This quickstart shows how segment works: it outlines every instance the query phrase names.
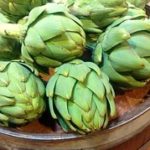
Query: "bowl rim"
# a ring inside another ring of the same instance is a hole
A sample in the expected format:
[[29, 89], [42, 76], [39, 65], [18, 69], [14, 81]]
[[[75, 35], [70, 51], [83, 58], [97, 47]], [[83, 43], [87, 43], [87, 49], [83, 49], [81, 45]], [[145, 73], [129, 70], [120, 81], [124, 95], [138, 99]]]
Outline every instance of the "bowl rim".
[[[15, 129], [3, 127], [0, 127], [0, 134], [1, 134], [12, 137], [27, 140], [45, 141], [54, 141], [69, 140], [83, 138], [85, 137], [85, 135], [81, 135], [73, 133], [39, 133], [26, 133], [22, 131], [18, 131]], [[93, 132], [93, 133], [86, 134], [86, 138], [87, 137], [91, 135], [99, 134], [103, 132], [108, 132], [119, 127], [124, 125], [139, 117], [148, 111], [150, 111], [150, 97], [148, 97], [146, 101], [145, 99], [145, 102], [138, 105], [132, 110], [126, 113], [115, 121], [116, 124], [115, 125], [113, 120], [112, 123], [114, 124], [110, 124], [106, 129]], [[128, 114], [132, 114], [132, 116], [133, 117], [129, 118], [130, 115]], [[125, 120], [123, 119], [125, 116]], [[119, 120], [119, 124], [118, 122]]]

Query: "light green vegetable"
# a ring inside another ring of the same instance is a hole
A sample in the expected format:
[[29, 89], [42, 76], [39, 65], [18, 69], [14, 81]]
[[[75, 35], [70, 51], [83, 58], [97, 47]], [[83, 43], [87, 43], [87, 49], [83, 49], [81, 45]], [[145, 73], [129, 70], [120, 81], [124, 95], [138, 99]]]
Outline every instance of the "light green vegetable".
[[101, 129], [106, 127], [110, 118], [114, 118], [116, 115], [116, 108], [114, 100], [114, 91], [110, 85], [108, 77], [100, 70], [98, 66], [91, 62], [84, 62], [80, 60], [74, 60], [61, 66], [56, 69], [55, 73], [52, 77], [48, 82], [46, 89], [46, 93], [49, 98], [49, 104], [50, 110], [52, 117], [58, 120], [62, 128], [66, 131], [70, 130], [84, 134], [90, 132]]
[[141, 10], [139, 14], [137, 13], [131, 13], [131, 10], [130, 13], [134, 15], [132, 16], [128, 15], [118, 20], [111, 25], [100, 37], [95, 50], [93, 53], [93, 58], [96, 63], [100, 63], [103, 59], [102, 67], [102, 71], [104, 71], [109, 77], [111, 81], [115, 83], [118, 86], [127, 88], [140, 87], [144, 86], [147, 82], [148, 79], [150, 79], [150, 64], [148, 60], [149, 60], [150, 56], [150, 49], [149, 45], [150, 41], [150, 20], [148, 19], [144, 19], [144, 15], [142, 11]]
[[45, 103], [43, 98], [45, 93], [45, 88], [42, 82], [38, 77], [34, 75], [30, 67], [29, 67], [25, 64], [20, 62], [6, 61], [0, 61], [0, 124], [4, 126], [9, 126], [7, 125], [14, 124], [19, 125], [27, 123], [40, 117], [43, 112], [45, 109]]
[[0, 0], [0, 12], [1, 12], [9, 17], [10, 20], [15, 21], [16, 21], [21, 18], [29, 14], [29, 13], [32, 8], [46, 4], [47, 0]]
[[87, 49], [91, 50], [95, 49], [95, 44], [99, 36], [105, 28], [116, 20], [120, 18], [127, 10], [128, 6], [125, 0], [53, 0], [53, 2], [58, 3], [62, 3], [66, 5], [69, 9], [71, 14], [72, 14], [78, 17], [81, 21], [83, 25], [84, 31], [85, 29], [87, 39], [86, 44]]
[[[23, 25], [19, 24], [20, 25], [14, 24], [0, 24], [0, 34], [7, 37], [16, 38], [20, 39], [22, 44], [22, 57], [27, 63], [31, 64], [35, 64], [40, 66], [49, 67], [55, 67], [60, 65], [64, 62], [71, 60], [78, 57], [82, 56], [84, 50], [85, 44], [85, 34], [82, 28], [82, 25], [80, 21], [74, 16], [69, 14], [66, 7], [64, 5], [60, 4], [49, 3], [46, 5], [34, 8], [30, 13], [28, 19], [27, 23]], [[7, 34], [3, 31], [8, 31], [8, 33]]]
[[101, 29], [107, 26], [119, 18], [123, 15], [123, 13], [127, 11], [127, 6], [128, 6], [125, 0], [86, 0], [53, 0], [54, 2], [59, 3], [63, 3], [67, 5], [73, 15], [76, 15], [82, 21], [84, 29], [88, 32], [99, 32], [99, 28], [101, 28]]

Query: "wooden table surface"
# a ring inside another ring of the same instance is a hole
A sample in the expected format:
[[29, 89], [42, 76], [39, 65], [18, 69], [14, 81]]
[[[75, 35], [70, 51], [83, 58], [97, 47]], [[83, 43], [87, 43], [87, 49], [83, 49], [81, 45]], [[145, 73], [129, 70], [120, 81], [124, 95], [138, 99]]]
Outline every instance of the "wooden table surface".
[[149, 126], [140, 133], [124, 143], [121, 144], [111, 149], [112, 150], [150, 150], [150, 126]]

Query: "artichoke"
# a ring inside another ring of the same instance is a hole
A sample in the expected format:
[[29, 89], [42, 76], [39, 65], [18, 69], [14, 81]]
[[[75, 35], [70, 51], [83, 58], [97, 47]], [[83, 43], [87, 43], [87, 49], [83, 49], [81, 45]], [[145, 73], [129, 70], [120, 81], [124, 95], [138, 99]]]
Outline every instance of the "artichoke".
[[[35, 8], [30, 12], [27, 23], [23, 25], [21, 24], [17, 25], [15, 24], [3, 25], [5, 24], [0, 24], [0, 34], [4, 36], [21, 39], [22, 45], [22, 57], [27, 63], [47, 67], [53, 67], [61, 65], [62, 63], [73, 59], [79, 57], [83, 54], [85, 43], [85, 34], [81, 23], [77, 18], [72, 15], [69, 14], [66, 7], [62, 4], [47, 3], [49, 4]], [[5, 33], [5, 31], [9, 31], [10, 32]], [[14, 27], [9, 27], [12, 25]]]
[[102, 32], [103, 28], [104, 29], [113, 22], [119, 18], [127, 11], [128, 7], [128, 6], [125, 0], [53, 0], [53, 2], [58, 3], [64, 3], [69, 9], [71, 14], [72, 14], [78, 17], [81, 21], [83, 25], [83, 27], [86, 33], [87, 40], [86, 44], [86, 48], [91, 51], [91, 50], [95, 49], [95, 44], [99, 36]]
[[65, 132], [70, 130], [75, 131], [81, 133], [86, 133], [94, 131], [106, 127], [110, 118], [114, 118], [116, 115], [116, 109], [114, 99], [114, 91], [110, 85], [108, 77], [101, 71], [97, 65], [91, 62], [84, 62], [80, 60], [74, 60], [70, 62], [65, 64], [64, 64], [56, 69], [55, 73], [49, 81], [46, 87], [46, 93], [49, 100], [50, 111], [53, 118], [57, 119]]
[[126, 16], [118, 20], [111, 25], [100, 37], [96, 48], [93, 54], [93, 58], [96, 63], [100, 63], [101, 62], [101, 58], [102, 56], [103, 63], [101, 64], [102, 70], [103, 71], [107, 74], [112, 82], [119, 86], [123, 88], [128, 88], [141, 87], [145, 85], [150, 78], [150, 61], [149, 63], [150, 55], [150, 49], [149, 45], [150, 41], [150, 20], [142, 18], [143, 13], [140, 14], [135, 16]]
[[129, 2], [135, 5], [135, 6], [143, 9], [148, 2], [150, 0], [126, 0]]
[[29, 13], [32, 8], [46, 4], [47, 0], [21, 0], [23, 1], [17, 0], [0, 0], [0, 11], [4, 14], [8, 16], [10, 20], [16, 21], [21, 18], [29, 14]]
[[45, 109], [45, 103], [43, 98], [45, 93], [45, 88], [41, 80], [33, 74], [33, 70], [25, 64], [23, 63], [11, 61], [0, 61], [0, 124], [4, 126], [7, 126], [11, 124], [19, 125], [27, 123], [41, 116], [42, 113]]
[[[20, 49], [20, 47], [19, 43], [15, 40], [10, 39], [0, 36], [0, 60], [7, 60], [19, 58], [20, 54], [21, 53], [19, 49]], [[9, 21], [4, 15], [0, 13], [0, 23], [8, 23]]]
[[66, 4], [69, 8], [71, 13], [76, 16], [82, 21], [83, 25], [84, 28], [86, 32], [94, 32], [96, 33], [101, 32], [98, 28], [102, 29], [106, 27], [113, 22], [122, 16], [127, 10], [127, 4], [125, 0], [108, 0], [110, 1], [102, 0], [52, 0], [57, 3], [62, 3]]

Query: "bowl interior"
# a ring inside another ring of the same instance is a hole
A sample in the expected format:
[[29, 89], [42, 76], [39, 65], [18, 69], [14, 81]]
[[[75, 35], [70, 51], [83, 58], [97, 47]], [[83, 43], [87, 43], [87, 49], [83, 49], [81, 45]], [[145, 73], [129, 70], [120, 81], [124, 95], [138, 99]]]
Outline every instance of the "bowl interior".
[[[116, 102], [117, 106], [118, 116], [116, 119], [110, 121], [110, 122], [106, 130], [110, 130], [114, 128], [116, 128], [129, 122], [146, 112], [150, 110], [150, 83], [145, 86], [145, 87], [127, 91], [117, 90], [116, 97]], [[2, 127], [0, 129], [0, 133], [14, 137], [26, 139], [35, 140], [58, 140], [71, 139], [84, 137], [84, 135], [81, 135], [73, 133], [65, 133], [60, 127], [57, 123], [56, 120], [53, 120], [50, 115], [49, 112], [45, 112], [45, 114], [38, 120], [32, 122], [27, 125], [15, 128], [15, 127], [8, 128]], [[95, 131], [98, 132], [102, 132], [100, 131]]]

